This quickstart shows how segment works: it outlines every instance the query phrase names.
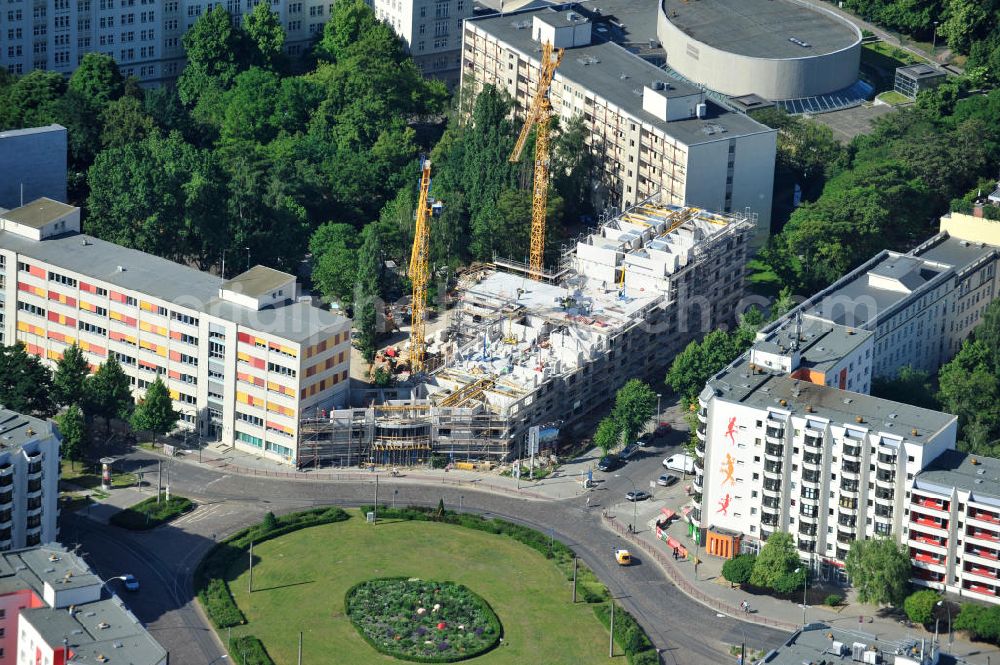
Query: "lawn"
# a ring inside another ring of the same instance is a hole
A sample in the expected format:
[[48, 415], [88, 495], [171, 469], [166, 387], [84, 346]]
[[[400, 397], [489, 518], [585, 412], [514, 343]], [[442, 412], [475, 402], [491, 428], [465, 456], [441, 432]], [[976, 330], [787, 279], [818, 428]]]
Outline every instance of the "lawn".
[[890, 90], [882, 93], [877, 97], [879, 100], [891, 105], [895, 106], [895, 105], [911, 103], [915, 101], [893, 90]]
[[304, 529], [254, 546], [253, 599], [248, 596], [248, 575], [245, 558], [233, 565], [228, 574], [235, 599], [249, 620], [246, 626], [233, 627], [233, 635], [252, 634], [261, 639], [275, 663], [296, 663], [297, 635], [303, 630], [303, 660], [309, 663], [335, 652], [337, 662], [360, 665], [402, 662], [378, 653], [363, 640], [345, 614], [344, 595], [357, 582], [378, 577], [400, 576], [461, 583], [486, 600], [495, 611], [504, 629], [502, 646], [470, 661], [489, 665], [535, 663], [575, 665], [607, 663], [607, 634], [588, 603], [571, 604], [571, 585], [555, 565], [540, 554], [510, 538], [441, 523], [385, 520], [373, 527], [358, 516], [347, 521]]
[[[64, 459], [61, 461], [60, 480], [74, 485], [83, 489], [95, 489], [101, 486], [100, 464], [89, 462], [74, 462]], [[136, 485], [136, 478], [134, 474], [112, 471], [112, 488], [119, 488], [131, 487]]]
[[187, 498], [174, 495], [168, 499], [161, 495], [159, 503], [155, 495], [111, 516], [110, 523], [121, 528], [139, 531], [152, 529], [174, 519], [184, 513], [193, 509], [193, 503]]

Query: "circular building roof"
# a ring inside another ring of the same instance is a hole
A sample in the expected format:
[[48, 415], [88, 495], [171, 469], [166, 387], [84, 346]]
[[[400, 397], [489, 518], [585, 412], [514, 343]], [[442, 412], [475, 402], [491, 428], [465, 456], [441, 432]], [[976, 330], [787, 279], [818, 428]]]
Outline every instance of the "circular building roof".
[[843, 50], [857, 43], [862, 36], [854, 25], [828, 11], [808, 6], [792, 0], [662, 0], [662, 8], [667, 19], [690, 37], [704, 44], [732, 53], [755, 58], [780, 59], [808, 58]]

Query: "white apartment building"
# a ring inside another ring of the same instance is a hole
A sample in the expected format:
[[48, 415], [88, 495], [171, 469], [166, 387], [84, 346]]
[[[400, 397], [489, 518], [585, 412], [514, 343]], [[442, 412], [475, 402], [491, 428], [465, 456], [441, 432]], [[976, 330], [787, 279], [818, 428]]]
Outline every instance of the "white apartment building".
[[456, 82], [459, 78], [461, 59], [462, 25], [464, 19], [471, 17], [474, 11], [474, 0], [366, 0], [375, 12], [377, 17], [391, 25], [404, 42], [415, 63], [425, 75]]
[[907, 543], [914, 568], [914, 583], [993, 603], [1000, 603], [1000, 460], [975, 456], [951, 450], [938, 457], [929, 467], [916, 476], [907, 507]]
[[[167, 665], [168, 653], [149, 634], [117, 596], [104, 597], [105, 582], [92, 572], [84, 561], [58, 544], [0, 553], [0, 665], [57, 665], [73, 663], [128, 663], [132, 665]], [[112, 578], [107, 584], [121, 584]]]
[[663, 71], [617, 44], [592, 39], [591, 22], [575, 11], [546, 8], [465, 20], [462, 51], [462, 90], [470, 82], [474, 91], [489, 83], [511, 95], [521, 118], [531, 102], [538, 80], [541, 43], [547, 41], [566, 49], [550, 89], [551, 107], [562, 123], [581, 115], [590, 131], [588, 142], [599, 163], [603, 182], [613, 202], [624, 209], [659, 192], [665, 203], [696, 206], [719, 212], [750, 210], [759, 216], [760, 228], [756, 243], [762, 242], [769, 230], [777, 133], [742, 114], [730, 112], [708, 100], [703, 90], [671, 78]]
[[0, 552], [53, 542], [58, 536], [59, 455], [60, 437], [50, 422], [19, 414], [0, 407]]
[[166, 384], [184, 425], [210, 440], [217, 440], [291, 464], [298, 457], [298, 422], [304, 413], [347, 403], [349, 379], [351, 321], [312, 305], [310, 297], [300, 298], [294, 276], [258, 265], [228, 281], [167, 260], [80, 234], [80, 209], [44, 198], [0, 215], [0, 341], [6, 344], [22, 341], [30, 352], [54, 364], [69, 344], [78, 344], [94, 368], [113, 355], [133, 381], [137, 397], [159, 376]]
[[[200, 0], [0, 0], [0, 64], [13, 74], [25, 74], [37, 68], [71, 74], [87, 52], [102, 52], [114, 58], [126, 76], [136, 76], [141, 82], [153, 84], [174, 79], [182, 72], [185, 59], [181, 38], [201, 15], [217, 5], [223, 5], [234, 18], [249, 13], [260, 0], [228, 0], [224, 2]], [[286, 52], [291, 55], [301, 54], [323, 28], [335, 4], [330, 0], [272, 0], [271, 9], [278, 14], [286, 33]]]

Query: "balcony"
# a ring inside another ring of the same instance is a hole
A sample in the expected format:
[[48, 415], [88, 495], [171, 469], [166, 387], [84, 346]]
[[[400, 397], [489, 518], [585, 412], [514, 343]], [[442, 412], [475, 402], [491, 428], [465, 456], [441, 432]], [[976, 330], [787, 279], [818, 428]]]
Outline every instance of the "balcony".
[[773, 515], [763, 514], [761, 518], [761, 524], [769, 526], [778, 526], [780, 519], [777, 515]]
[[805, 540], [800, 538], [798, 541], [798, 549], [801, 551], [814, 552], [816, 547], [816, 542], [813, 540]]
[[700, 443], [704, 443], [706, 439], [706, 435], [705, 431], [703, 427], [696, 428], [696, 436]]
[[782, 474], [779, 466], [777, 471], [765, 467], [763, 474], [765, 480], [782, 480]]
[[929, 535], [921, 533], [915, 531], [911, 531], [911, 536], [908, 543], [911, 547], [915, 546], [922, 547], [931, 546], [929, 547], [947, 548], [947, 542], [946, 538]]
[[42, 462], [35, 462], [29, 464], [27, 468], [27, 479], [30, 480], [40, 478], [42, 474]]
[[816, 525], [812, 525], [803, 523], [800, 523], [798, 531], [800, 535], [811, 537], [816, 537], [818, 529]]
[[836, 558], [842, 561], [846, 559], [849, 552], [849, 549], [842, 548], [837, 546], [836, 551]]
[[765, 432], [766, 438], [769, 442], [778, 443], [783, 443], [784, 435], [784, 429], [779, 429], [768, 427]]
[[697, 492], [701, 492], [703, 488], [702, 483], [702, 475], [696, 475], [692, 482], [692, 486]]
[[838, 530], [837, 535], [837, 542], [843, 544], [849, 545], [857, 539], [854, 533]]
[[700, 442], [695, 448], [695, 450], [697, 457], [703, 459], [705, 455], [705, 446], [704, 442]]
[[859, 458], [861, 454], [861, 447], [857, 446], [849, 445], [845, 443], [843, 446], [843, 458]]
[[948, 521], [919, 514], [920, 513], [911, 513], [910, 523], [937, 529], [947, 530], [948, 526]]
[[970, 544], [966, 546], [965, 551], [966, 555], [992, 561], [1000, 561], [1000, 553], [996, 550]]
[[696, 493], [692, 495], [692, 503], [696, 509], [701, 507], [702, 499], [703, 495], [700, 493]]
[[891, 518], [894, 512], [892, 507], [886, 506], [880, 504], [875, 506], [875, 515], [879, 517]]
[[762, 497], [762, 507], [776, 509], [780, 508], [781, 504], [781, 499], [774, 497]]
[[925, 497], [914, 496], [912, 503], [921, 507], [931, 509], [943, 511], [949, 511], [949, 502]]
[[1000, 543], [1000, 536], [997, 532], [971, 527], [967, 529], [966, 535], [971, 538], [997, 543]]
[[967, 575], [972, 575], [993, 580], [998, 580], [997, 568], [968, 563], [964, 567], [964, 573]]
[[804, 470], [801, 477], [803, 481], [811, 483], [817, 484], [821, 482], [821, 475], [819, 471], [815, 470]]
[[877, 487], [874, 494], [876, 500], [885, 501], [893, 501], [895, 495], [892, 489], [881, 488]]
[[941, 555], [937, 555], [911, 548], [910, 552], [910, 556], [912, 560], [917, 562], [942, 566], [945, 565], [945, 556]]
[[968, 581], [963, 582], [963, 589], [969, 592], [991, 597], [996, 597], [997, 593], [997, 589], [996, 585], [982, 584], [972, 581]]
[[822, 448], [823, 444], [823, 439], [821, 434], [812, 434], [807, 430], [804, 436], [803, 442], [806, 447], [815, 448]]
[[799, 517], [801, 521], [807, 521], [812, 524], [815, 524], [818, 520], [818, 515], [815, 513], [808, 513], [800, 511]]
[[817, 454], [805, 453], [803, 457], [803, 468], [810, 469], [814, 469], [818, 470], [822, 464], [822, 456]]
[[776, 444], [767, 444], [765, 448], [765, 455], [767, 456], [776, 458], [781, 462], [784, 458], [784, 446]]
[[1000, 517], [993, 513], [979, 509], [970, 509], [968, 515], [969, 518], [982, 522], [993, 524], [1000, 525]]
[[852, 529], [856, 529], [857, 520], [856, 516], [850, 515], [846, 515], [841, 513], [838, 518], [838, 525], [844, 527]]
[[840, 485], [840, 494], [853, 498], [858, 498], [859, 486], [857, 481], [851, 481], [843, 480]]
[[0, 506], [2, 506], [11, 503], [13, 497], [13, 493], [10, 489], [6, 491], [0, 492]]

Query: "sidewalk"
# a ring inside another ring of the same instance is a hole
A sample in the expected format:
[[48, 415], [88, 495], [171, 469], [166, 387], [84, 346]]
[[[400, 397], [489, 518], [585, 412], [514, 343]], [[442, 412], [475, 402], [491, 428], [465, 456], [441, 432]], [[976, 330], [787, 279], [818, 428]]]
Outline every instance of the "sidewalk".
[[[876, 644], [890, 654], [899, 645], [933, 639], [933, 635], [919, 626], [908, 628], [892, 618], [880, 617], [878, 607], [850, 602], [840, 608], [810, 605], [803, 610], [802, 605], [762, 595], [755, 596], [732, 586], [720, 576], [724, 560], [710, 556], [702, 556], [696, 573], [692, 559], [673, 561], [670, 547], [656, 538], [655, 528], [656, 514], [650, 517], [648, 513], [639, 519], [639, 534], [627, 534], [627, 518], [617, 519], [612, 511], [604, 511], [602, 524], [636, 546], [638, 552], [657, 562], [671, 581], [683, 592], [694, 600], [736, 619], [790, 631], [796, 630], [802, 626], [804, 615], [807, 622], [822, 622], [857, 636], [859, 641]], [[1000, 664], [1000, 648], [983, 642], [971, 642], [956, 633], [953, 645], [949, 646], [946, 632], [941, 639], [943, 653], [951, 654], [970, 665], [989, 665], [990, 659]], [[675, 520], [665, 531], [694, 554], [695, 547], [682, 520]], [[753, 613], [747, 614], [738, 608], [744, 600], [750, 603]]]
[[82, 496], [89, 496], [92, 502], [74, 512], [100, 523], [107, 525], [113, 515], [149, 497], [148, 493], [144, 493], [132, 487], [107, 490], [103, 490], [97, 495], [86, 490], [76, 493]]

